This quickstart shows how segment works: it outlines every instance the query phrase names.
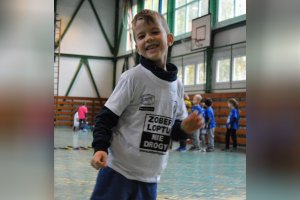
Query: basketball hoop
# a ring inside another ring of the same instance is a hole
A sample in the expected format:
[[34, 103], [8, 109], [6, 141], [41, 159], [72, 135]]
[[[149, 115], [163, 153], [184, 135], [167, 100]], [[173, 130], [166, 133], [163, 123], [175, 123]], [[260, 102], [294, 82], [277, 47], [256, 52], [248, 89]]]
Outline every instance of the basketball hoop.
[[211, 15], [209, 14], [192, 20], [192, 31], [191, 50], [195, 50], [203, 48], [210, 46], [211, 28]]

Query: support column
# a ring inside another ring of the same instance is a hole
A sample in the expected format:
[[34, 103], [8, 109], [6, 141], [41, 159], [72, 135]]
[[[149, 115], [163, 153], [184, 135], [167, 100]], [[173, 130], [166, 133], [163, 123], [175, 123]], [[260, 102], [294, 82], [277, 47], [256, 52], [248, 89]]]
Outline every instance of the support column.
[[[206, 81], [205, 92], [207, 93], [211, 93], [212, 89], [212, 66], [213, 51], [214, 39], [214, 34], [211, 33], [211, 47], [207, 48], [206, 53]], [[209, 3], [209, 11], [211, 15], [211, 24], [212, 30], [214, 29], [216, 22], [216, 0], [210, 0]]]

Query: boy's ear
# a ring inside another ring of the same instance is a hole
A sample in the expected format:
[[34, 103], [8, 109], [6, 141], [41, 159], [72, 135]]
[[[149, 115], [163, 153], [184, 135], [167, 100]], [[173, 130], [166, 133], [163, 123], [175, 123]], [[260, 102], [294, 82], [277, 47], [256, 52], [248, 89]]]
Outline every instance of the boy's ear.
[[172, 46], [174, 42], [174, 37], [172, 33], [169, 33], [167, 36], [168, 46]]

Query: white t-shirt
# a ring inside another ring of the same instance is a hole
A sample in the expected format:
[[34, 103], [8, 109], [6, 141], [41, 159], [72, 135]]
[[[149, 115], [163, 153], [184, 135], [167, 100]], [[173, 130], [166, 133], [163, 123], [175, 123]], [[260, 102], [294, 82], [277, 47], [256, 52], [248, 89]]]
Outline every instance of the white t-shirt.
[[150, 71], [139, 64], [139, 65], [132, 69], [127, 71], [122, 74], [116, 87], [105, 105], [113, 112], [120, 117], [117, 126], [113, 128], [113, 135], [108, 157], [108, 166], [129, 179], [152, 183], [159, 181], [162, 170], [166, 167], [168, 156], [168, 148], [171, 136], [171, 129], [176, 119], [182, 120], [188, 116], [184, 102], [184, 92], [182, 84], [179, 80], [168, 82], [157, 77]]

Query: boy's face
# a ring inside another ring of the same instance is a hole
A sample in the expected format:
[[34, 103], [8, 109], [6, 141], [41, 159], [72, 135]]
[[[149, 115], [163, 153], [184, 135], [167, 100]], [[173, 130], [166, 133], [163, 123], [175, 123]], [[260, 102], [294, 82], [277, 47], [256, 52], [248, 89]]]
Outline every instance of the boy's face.
[[231, 103], [228, 102], [228, 106], [231, 110], [232, 106]]
[[193, 104], [199, 104], [201, 102], [195, 97], [193, 97]]
[[144, 57], [152, 61], [153, 61], [161, 67], [164, 67], [166, 63], [167, 55], [168, 51], [168, 47], [172, 45], [174, 41], [174, 38], [172, 34], [167, 34], [166, 30], [163, 27], [160, 21], [157, 16], [154, 16], [154, 23], [150, 23], [148, 24], [145, 20], [141, 19], [137, 20], [136, 25], [134, 28], [134, 32], [136, 40], [136, 48], [138, 53]]

